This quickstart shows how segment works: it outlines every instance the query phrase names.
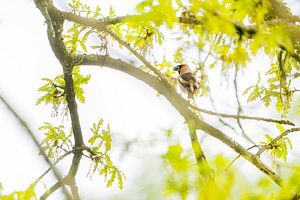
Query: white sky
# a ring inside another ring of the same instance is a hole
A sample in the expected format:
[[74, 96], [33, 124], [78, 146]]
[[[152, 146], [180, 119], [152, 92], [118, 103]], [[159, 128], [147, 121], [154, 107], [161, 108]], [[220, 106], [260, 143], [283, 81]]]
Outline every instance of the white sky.
[[[42, 138], [42, 134], [36, 130], [45, 120], [56, 125], [61, 124], [61, 118], [50, 118], [51, 108], [43, 106], [34, 106], [39, 95], [36, 90], [43, 84], [40, 79], [44, 77], [52, 78], [62, 72], [61, 68], [50, 48], [46, 35], [46, 29], [41, 15], [31, 0], [11, 0], [0, 3], [0, 53], [1, 57], [0, 72], [0, 92], [28, 123], [38, 138]], [[105, 122], [110, 124], [113, 136], [113, 150], [123, 138], [139, 138], [146, 141], [153, 135], [158, 136], [163, 136], [163, 130], [174, 128], [177, 134], [182, 134], [181, 139], [183, 145], [188, 149], [190, 144], [185, 128], [182, 124], [183, 120], [180, 116], [163, 97], [156, 97], [156, 92], [146, 85], [125, 74], [105, 68], [93, 67], [83, 67], [82, 71], [86, 74], [92, 74], [92, 79], [86, 88], [86, 104], [79, 104], [80, 119], [83, 131], [87, 134], [91, 124], [102, 118]], [[47, 169], [42, 157], [37, 155], [37, 149], [15, 119], [7, 110], [4, 105], [0, 103], [0, 181], [4, 187], [4, 193], [25, 189], [28, 185]], [[150, 153], [148, 148], [143, 151], [140, 147], [127, 158], [121, 161], [119, 160], [120, 148], [116, 147], [113, 155], [113, 159], [126, 175], [127, 179], [123, 194], [136, 190], [137, 178], [143, 174], [141, 167], [148, 173], [159, 174], [155, 170], [147, 171], [146, 165], [155, 169], [160, 162], [152, 162], [155, 156], [166, 150], [167, 146], [154, 147]], [[77, 179], [81, 195], [84, 197], [93, 193], [98, 197], [105, 194], [110, 196], [118, 191], [115, 187], [107, 189], [104, 185], [102, 177], [94, 176], [92, 180], [86, 177], [89, 167], [89, 163], [83, 161]], [[233, 92], [219, 81], [214, 83], [215, 90], [213, 94], [220, 102], [218, 109], [225, 112], [235, 112], [235, 103], [230, 96], [223, 96], [227, 93]], [[236, 155], [225, 146], [210, 138], [203, 143], [204, 151], [211, 155], [221, 152], [231, 155]], [[110, 3], [122, 15], [128, 14], [134, 7], [136, 1], [122, 1], [114, 0], [102, 6], [109, 8]], [[253, 68], [243, 73], [255, 75], [245, 82], [249, 85], [249, 81], [256, 83], [256, 69], [268, 64], [267, 60], [258, 59], [253, 64]], [[240, 161], [236, 164], [244, 166], [255, 174], [258, 174], [257, 170]], [[270, 115], [263, 110], [255, 111], [249, 109], [250, 114], [261, 114], [265, 116]], [[69, 170], [67, 161], [59, 167], [65, 171]], [[207, 105], [207, 98], [197, 100], [198, 104]], [[292, 8], [295, 10], [300, 9], [299, 3], [295, 0]], [[48, 186], [55, 180], [48, 177], [44, 181]], [[255, 123], [243, 123], [252, 131]], [[58, 192], [49, 199], [61, 199], [59, 192]], [[113, 84], [109, 84], [109, 89], [107, 83], [113, 81]], [[43, 191], [42, 185], [38, 192]], [[71, 121], [64, 121], [65, 125]], [[63, 3], [60, 7], [64, 7]], [[236, 138], [240, 137], [232, 135]]]

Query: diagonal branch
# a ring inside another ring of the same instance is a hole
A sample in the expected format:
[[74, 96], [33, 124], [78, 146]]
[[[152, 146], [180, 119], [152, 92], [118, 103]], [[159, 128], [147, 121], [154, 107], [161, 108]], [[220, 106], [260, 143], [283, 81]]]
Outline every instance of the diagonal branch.
[[[163, 80], [165, 84], [169, 84], [168, 83], [158, 70], [153, 66], [142, 56], [127, 43], [120, 38], [120, 37], [110, 30], [108, 29], [104, 26], [106, 24], [101, 24], [99, 21], [80, 16], [67, 12], [62, 12], [65, 19], [87, 26], [91, 27], [99, 31], [104, 31], [111, 35], [113, 38], [125, 47], [139, 59], [150, 69]], [[218, 116], [225, 118], [243, 119], [254, 120], [270, 122], [275, 123], [285, 124], [294, 126], [294, 123], [291, 122], [287, 120], [278, 120], [259, 117], [254, 117], [238, 115], [234, 115], [228, 114], [218, 113], [199, 108], [198, 107], [191, 104], [189, 106], [194, 109], [207, 114]], [[81, 60], [79, 59], [75, 59], [79, 61]]]
[[[59, 171], [55, 166], [55, 163], [52, 163], [48, 157], [38, 141], [33, 132], [25, 121], [15, 110], [7, 101], [1, 94], [0, 96], [0, 100], [4, 103], [7, 108], [14, 116], [19, 122], [28, 134], [43, 157], [46, 162], [50, 167], [47, 171], [47, 173], [52, 169], [54, 175], [57, 180], [59, 181], [62, 179], [61, 175]], [[69, 193], [66, 189], [67, 188], [63, 187], [63, 194], [65, 195], [66, 199], [70, 200], [71, 198], [70, 194]], [[41, 177], [38, 178], [38, 179], [39, 180]]]
[[189, 109], [189, 103], [178, 94], [175, 89], [165, 84], [158, 78], [134, 66], [119, 59], [115, 59], [107, 56], [95, 55], [78, 55], [74, 58], [81, 61], [78, 65], [95, 65], [108, 67], [117, 70], [121, 71], [130, 75], [144, 82], [166, 97], [169, 101], [185, 119], [194, 120], [195, 124], [195, 128], [201, 130], [223, 142], [232, 149], [254, 165], [261, 171], [271, 178], [273, 181], [279, 185], [281, 185], [281, 178], [274, 172], [261, 162], [257, 156], [251, 153], [238, 143], [221, 131], [208, 124], [199, 118], [199, 117], [196, 113]]
[[65, 19], [75, 22], [79, 24], [91, 27], [99, 31], [103, 31], [107, 33], [120, 44], [124, 46], [126, 48], [135, 56], [144, 63], [146, 67], [147, 67], [153, 72], [157, 75], [162, 78], [162, 76], [159, 70], [153, 66], [141, 55], [125, 41], [121, 39], [118, 35], [106, 27], [107, 24], [106, 23], [102, 23], [102, 21], [90, 19], [85, 17], [79, 16], [75, 14], [67, 12], [62, 12]]
[[[236, 156], [229, 164], [225, 169], [225, 171], [228, 171], [230, 167], [234, 164], [235, 161], [241, 157], [240, 153], [239, 155]], [[256, 147], [259, 147], [256, 145], [254, 145], [246, 149], [249, 150], [250, 150]]]
[[223, 113], [215, 112], [208, 110], [200, 108], [195, 105], [190, 104], [189, 107], [190, 107], [195, 110], [200, 112], [203, 113], [215, 116], [219, 116], [223, 118], [243, 119], [248, 120], [263, 121], [271, 123], [276, 123], [289, 125], [294, 126], [296, 125], [292, 122], [288, 120], [280, 120], [268, 118], [261, 117], [249, 116], [241, 115], [227, 114]]
[[187, 121], [188, 126], [189, 130], [189, 134], [193, 151], [194, 153], [195, 159], [196, 159], [200, 174], [204, 176], [202, 177], [209, 179], [213, 178], [213, 174], [207, 162], [206, 157], [202, 149], [196, 133], [196, 129], [195, 126], [194, 121]]
[[65, 177], [64, 178], [57, 182], [47, 190], [46, 191], [40, 198], [40, 200], [46, 200], [47, 198], [61, 187], [65, 185], [67, 185], [67, 179], [69, 178]]
[[[95, 24], [96, 20], [90, 20], [94, 23], [90, 24], [89, 25], [89, 20], [82, 17], [77, 16], [71, 13], [64, 13], [64, 16], [69, 20], [76, 21], [74, 22], [80, 23], [84, 23], [84, 25], [88, 25], [100, 31], [103, 31], [107, 33], [120, 44], [124, 46], [126, 48], [141, 61], [145, 64], [146, 68], [147, 67], [158, 76], [160, 80], [164, 82], [166, 85], [170, 85], [169, 84], [165, 78], [161, 75], [160, 71], [156, 68], [150, 63], [141, 55], [125, 41], [121, 39], [118, 35], [109, 29], [103, 26], [103, 24], [99, 26]], [[190, 132], [190, 137], [196, 160], [199, 165], [203, 165], [204, 162], [208, 165], [206, 162], [205, 156], [203, 151], [202, 150], [196, 134], [196, 130], [195, 128], [192, 132], [190, 128], [189, 134]], [[208, 173], [203, 172], [202, 174], [206, 175]], [[187, 122], [190, 119], [186, 118], [185, 118]], [[80, 59], [74, 59], [77, 60], [82, 60]], [[189, 124], [189, 128], [191, 127]]]
[[300, 17], [292, 14], [291, 10], [290, 10], [284, 2], [276, 0], [269, 0], [269, 1], [271, 4], [271, 13], [277, 17], [286, 21], [287, 22], [291, 22], [293, 23], [300, 22]]
[[[62, 40], [61, 31], [62, 33], [62, 24], [64, 16], [62, 13], [55, 8], [50, 6], [48, 11], [53, 23], [53, 27], [55, 31], [55, 38], [48, 34], [48, 37], [52, 48], [56, 56], [64, 67], [64, 72], [66, 84], [66, 88], [67, 99], [69, 98], [68, 104], [74, 104], [67, 106], [74, 106], [73, 108], [77, 107], [74, 105], [75, 100], [71, 93], [68, 94], [68, 90], [67, 88], [72, 89], [72, 77], [70, 72], [66, 73], [66, 69], [70, 70], [74, 65], [104, 65], [127, 73], [145, 82], [167, 98], [168, 100], [187, 121], [193, 121], [195, 125], [195, 129], [201, 130], [223, 142], [253, 164], [261, 171], [271, 178], [276, 184], [281, 185], [281, 178], [264, 164], [261, 161], [258, 156], [251, 153], [238, 143], [221, 131], [208, 124], [201, 119], [199, 117], [194, 111], [190, 109], [190, 104], [177, 93], [176, 91], [165, 79], [154, 72], [157, 76], [153, 75], [122, 61], [105, 56], [95, 55], [84, 55], [70, 56], [67, 52]], [[82, 154], [76, 154], [75, 152], [70, 172], [75, 172], [70, 174], [75, 176], [77, 171]], [[80, 140], [74, 143], [76, 143], [75, 149], [81, 143]], [[74, 133], [75, 134], [81, 133], [81, 131]], [[76, 121], [76, 117], [71, 119], [74, 120]], [[78, 113], [73, 113], [74, 115], [78, 115]], [[146, 67], [150, 68], [151, 64]], [[69, 82], [69, 86], [67, 86], [68, 80]], [[76, 108], [72, 111], [77, 111]], [[103, 28], [102, 31], [106, 31]], [[71, 107], [69, 107], [71, 113]]]
[[35, 182], [37, 183], [38, 182], [52, 169], [52, 171], [55, 165], [56, 165], [66, 157], [70, 154], [74, 152], [72, 151], [70, 151], [66, 153], [59, 157], [52, 165], [52, 166], [47, 169], [43, 174], [39, 176]]

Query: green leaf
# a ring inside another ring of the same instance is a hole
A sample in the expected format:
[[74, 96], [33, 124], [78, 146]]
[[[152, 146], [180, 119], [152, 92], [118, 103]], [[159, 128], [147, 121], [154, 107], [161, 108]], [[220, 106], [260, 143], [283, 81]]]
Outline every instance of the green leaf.
[[276, 126], [280, 133], [283, 133], [285, 131], [285, 127], [281, 124], [276, 123]]
[[183, 150], [180, 144], [175, 144], [177, 145], [173, 145], [169, 146], [168, 150], [166, 154], [162, 156], [162, 158], [169, 162], [171, 165], [175, 170], [180, 172], [181, 171], [187, 170], [188, 167], [190, 163], [189, 162], [186, 156], [182, 156]]
[[6, 195], [0, 196], [0, 199], [3, 200], [37, 200], [37, 197], [35, 191], [34, 192], [36, 184], [32, 184], [24, 191], [20, 191], [14, 192], [8, 195]]
[[111, 18], [116, 16], [116, 13], [112, 6], [110, 6], [109, 13], [109, 15]]

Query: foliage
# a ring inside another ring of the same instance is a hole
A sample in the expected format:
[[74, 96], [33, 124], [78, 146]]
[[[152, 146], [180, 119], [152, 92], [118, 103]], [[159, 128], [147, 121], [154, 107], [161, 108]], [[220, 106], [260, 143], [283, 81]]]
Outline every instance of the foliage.
[[36, 194], [34, 190], [35, 188], [35, 184], [30, 185], [25, 191], [17, 191], [12, 193], [8, 195], [6, 195], [0, 196], [0, 200], [26, 200], [24, 199], [29, 200], [37, 200], [37, 198]]
[[37, 90], [40, 92], [46, 93], [38, 99], [36, 105], [38, 105], [42, 103], [43, 101], [46, 105], [48, 104], [52, 104], [54, 113], [57, 113], [58, 110], [60, 105], [66, 105], [66, 101], [64, 89], [64, 83], [62, 75], [59, 75], [52, 80], [48, 78], [43, 78], [42, 80], [46, 82], [46, 83]]
[[226, 173], [224, 169], [229, 162], [221, 155], [216, 157], [215, 160], [211, 161], [210, 165], [214, 170], [214, 174], [215, 178], [214, 180], [201, 177], [198, 166], [194, 164], [193, 157], [191, 154], [184, 153], [184, 151], [180, 144], [176, 144], [174, 145], [170, 145], [168, 150], [166, 154], [161, 157], [166, 161], [166, 178], [164, 191], [164, 195], [172, 197], [178, 196], [182, 197], [179, 199], [191, 199], [189, 198], [198, 199], [225, 199], [236, 198], [234, 193], [232, 192], [236, 177], [234, 173], [230, 171]]
[[165, 196], [157, 198], [164, 199], [183, 199], [181, 200], [190, 199], [208, 200], [221, 199], [249, 199], [268, 200], [291, 199], [295, 198], [295, 194], [299, 193], [300, 190], [298, 177], [300, 170], [297, 165], [286, 168], [283, 173], [286, 178], [286, 183], [280, 190], [269, 178], [263, 177], [259, 177], [258, 180], [246, 181], [240, 181], [246, 178], [240, 170], [232, 167], [228, 170], [225, 170], [229, 164], [229, 160], [221, 154], [218, 155], [212, 160], [208, 162], [214, 171], [214, 179], [206, 179], [200, 176], [197, 166], [194, 164], [193, 157], [184, 150], [183, 149], [180, 144], [169, 145], [168, 151], [161, 157], [165, 160], [164, 171], [165, 178], [164, 195]]
[[[129, 16], [119, 23], [107, 26], [123, 40], [137, 51], [149, 54], [162, 47], [165, 41], [164, 32], [178, 34], [177, 40], [179, 44], [177, 48], [168, 52], [161, 58], [154, 58], [162, 61], [157, 66], [169, 80], [173, 74], [169, 68], [175, 64], [185, 62], [189, 52], [182, 50], [191, 47], [196, 47], [201, 52], [209, 48], [208, 57], [215, 57], [214, 61], [207, 63], [198, 60], [192, 59], [188, 62], [197, 63], [196, 75], [201, 77], [201, 95], [208, 92], [205, 70], [202, 68], [221, 66], [223, 70], [228, 71], [235, 65], [246, 66], [255, 55], [263, 52], [271, 58], [276, 58], [268, 72], [264, 75], [263, 80], [267, 80], [267, 84], [258, 83], [254, 86], [249, 87], [243, 94], [248, 94], [248, 102], [261, 99], [266, 107], [270, 106], [272, 101], [275, 101], [277, 111], [281, 113], [284, 118], [289, 112], [294, 91], [291, 87], [294, 80], [291, 75], [299, 69], [297, 62], [292, 55], [295, 48], [289, 33], [289, 27], [282, 22], [265, 23], [273, 18], [270, 12], [270, 4], [267, 0], [261, 1], [250, 0], [242, 1], [227, 0], [223, 1], [196, 1], [192, 0], [188, 2], [167, 0], [146, 0], [140, 2], [136, 7], [137, 14]], [[98, 32], [85, 26], [73, 23], [64, 36], [66, 46], [71, 53], [80, 52], [88, 52], [96, 48], [107, 55], [109, 41], [114, 40], [109, 38], [107, 34], [100, 31]], [[73, 13], [94, 19], [112, 19], [116, 17], [116, 11], [111, 7], [107, 18], [102, 13], [99, 5], [94, 9], [78, 0], [73, 0], [69, 5]], [[94, 33], [99, 37], [100, 45], [87, 47], [87, 40]], [[174, 55], [173, 61], [170, 61], [170, 55]]]
[[[287, 137], [283, 137], [278, 140], [275, 143], [274, 140], [276, 138], [272, 138], [270, 135], [266, 134], [265, 135], [266, 141], [264, 142], [260, 142], [261, 144], [266, 146], [268, 151], [269, 151], [275, 162], [275, 159], [283, 159], [284, 163], [286, 163], [287, 156], [288, 154], [287, 148], [288, 144], [291, 150], [292, 149], [292, 145], [291, 140]], [[281, 133], [281, 135], [284, 131], [285, 130], [283, 126], [281, 125], [277, 125], [278, 128]]]
[[[38, 89], [38, 91], [44, 93], [37, 101], [36, 105], [38, 105], [42, 103], [48, 104], [52, 104], [54, 113], [55, 113], [54, 116], [57, 116], [60, 105], [62, 105], [64, 110], [63, 114], [66, 115], [67, 111], [67, 107], [66, 105], [67, 103], [64, 89], [65, 87], [65, 83], [63, 75], [62, 74], [57, 76], [52, 80], [48, 78], [43, 78], [42, 80], [46, 82], [45, 84]], [[86, 102], [85, 101], [84, 92], [82, 85], [88, 84], [89, 81], [91, 77], [91, 75], [81, 75], [80, 70], [81, 69], [77, 66], [78, 67], [74, 67], [72, 72], [73, 76], [74, 84], [75, 95], [78, 100], [82, 103]]]
[[93, 135], [94, 136], [90, 137], [88, 141], [91, 146], [91, 159], [92, 163], [91, 165], [92, 173], [93, 175], [96, 171], [97, 172], [105, 177], [105, 179], [107, 187], [110, 187], [116, 180], [118, 183], [118, 185], [121, 190], [123, 187], [123, 180], [125, 179], [125, 175], [113, 164], [109, 155], [109, 151], [111, 150], [111, 143], [112, 141], [110, 133], [110, 128], [108, 124], [106, 129], [103, 128], [103, 119], [100, 119], [98, 123], [94, 123], [91, 129], [90, 129]]
[[59, 150], [63, 150], [66, 152], [70, 151], [72, 147], [72, 142], [70, 139], [72, 135], [72, 130], [70, 130], [70, 134], [68, 135], [67, 136], [64, 130], [64, 126], [62, 125], [56, 127], [51, 125], [50, 123], [44, 122], [44, 125], [40, 126], [39, 130], [44, 132], [44, 134], [45, 138], [42, 140], [41, 145], [44, 151], [48, 153], [48, 157], [51, 158], [58, 158], [59, 153], [60, 154]]

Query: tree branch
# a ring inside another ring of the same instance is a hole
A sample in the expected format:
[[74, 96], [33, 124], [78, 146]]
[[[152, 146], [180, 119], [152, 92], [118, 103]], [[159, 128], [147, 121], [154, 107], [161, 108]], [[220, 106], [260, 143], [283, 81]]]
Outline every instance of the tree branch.
[[277, 17], [286, 21], [287, 22], [291, 22], [293, 23], [300, 22], [300, 17], [298, 16], [293, 15], [289, 8], [288, 8], [284, 2], [276, 0], [269, 0], [269, 1], [271, 4], [271, 11], [273, 15]]
[[[51, 162], [35, 136], [33, 132], [29, 127], [27, 123], [22, 118], [12, 107], [1, 94], [0, 96], [0, 100], [4, 103], [7, 108], [19, 122], [28, 134], [43, 157], [46, 162], [50, 167], [47, 171], [47, 173], [52, 169], [54, 175], [57, 180], [59, 181], [62, 179], [59, 171], [55, 166], [56, 164]], [[66, 198], [66, 199], [71, 200], [71, 196], [64, 186], [63, 189], [63, 193]], [[42, 178], [41, 176], [40, 178]]]
[[66, 19], [77, 23], [83, 25], [91, 27], [99, 31], [103, 31], [107, 33], [120, 44], [124, 46], [126, 48], [135, 56], [144, 63], [146, 67], [147, 67], [158, 76], [162, 78], [160, 71], [150, 64], [146, 59], [130, 46], [130, 44], [129, 44], [123, 40], [116, 34], [104, 26], [108, 25], [101, 20], [95, 20], [84, 17], [79, 16], [72, 13], [66, 12], [62, 12], [65, 18]]
[[[242, 112], [242, 107], [239, 99], [238, 92], [237, 80], [238, 74], [238, 67], [236, 63], [235, 69], [234, 84], [235, 94], [236, 100], [238, 105], [237, 116], [241, 116], [240, 115]], [[235, 120], [237, 120], [238, 125], [240, 128], [242, 132], [242, 134], [246, 140], [247, 140], [251, 143], [255, 145], [255, 143], [246, 133], [242, 125], [239, 117]]]
[[[79, 117], [77, 109], [77, 105], [75, 97], [74, 83], [73, 82], [72, 71], [74, 66], [74, 62], [71, 57], [67, 50], [62, 37], [64, 19], [62, 13], [53, 6], [51, 0], [35, 0], [35, 4], [40, 9], [42, 13], [45, 18], [50, 17], [49, 23], [47, 23], [48, 28], [48, 38], [52, 49], [55, 55], [63, 67], [63, 70], [65, 85], [64, 91], [66, 95], [67, 104], [71, 118], [72, 127], [75, 143], [74, 150], [75, 150], [72, 163], [68, 174], [64, 180], [72, 181], [71, 189], [73, 194], [73, 199], [79, 199], [78, 190], [74, 190], [75, 181], [75, 177], [77, 173], [82, 155], [82, 151], [81, 149], [84, 145], [82, 133], [80, 125]], [[50, 194], [46, 193], [40, 199], [46, 198], [60, 187], [66, 183], [58, 183], [53, 186]], [[54, 34], [49, 30], [53, 29]], [[45, 17], [45, 11], [48, 14]]]
[[76, 55], [74, 59], [82, 61], [78, 65], [92, 65], [105, 66], [117, 70], [121, 71], [130, 75], [144, 82], [166, 97], [170, 103], [174, 106], [181, 115], [186, 119], [195, 121], [195, 128], [201, 130], [223, 142], [254, 165], [261, 171], [271, 178], [273, 181], [279, 185], [281, 185], [281, 178], [274, 172], [268, 168], [265, 164], [261, 162], [257, 156], [249, 152], [243, 147], [231, 138], [224, 133], [203, 121], [199, 117], [196, 113], [189, 109], [189, 103], [177, 93], [175, 89], [165, 84], [158, 78], [134, 66], [119, 59], [115, 59], [107, 56], [95, 55]]
[[250, 116], [240, 115], [228, 114], [215, 112], [208, 110], [200, 108], [195, 105], [190, 104], [189, 107], [190, 107], [195, 110], [200, 112], [203, 113], [215, 116], [219, 116], [224, 118], [243, 119], [248, 120], [263, 121], [273, 123], [285, 124], [288, 125], [294, 126], [296, 125], [292, 122], [288, 120], [280, 120], [268, 118], [260, 117]]
[[77, 185], [75, 179], [76, 178], [71, 179], [70, 183], [69, 184], [69, 185], [71, 189], [71, 191], [73, 195], [74, 200], [79, 200], [80, 199]]
[[68, 178], [69, 177], [65, 177], [56, 183], [51, 187], [40, 197], [40, 200], [46, 200], [47, 198], [61, 187], [67, 184]]
[[[98, 30], [99, 31], [104, 31], [108, 33], [116, 40], [125, 47], [139, 59], [150, 69], [157, 75], [166, 82], [167, 82], [160, 73], [158, 69], [157, 69], [148, 62], [144, 57], [139, 54], [131, 47], [124, 41], [112, 31], [105, 28], [103, 24], [99, 23], [99, 21], [80, 16], [70, 13], [66, 12], [62, 12], [65, 18], [68, 20], [78, 23], [82, 25], [89, 26]], [[194, 109], [207, 114], [214, 115], [226, 118], [243, 119], [253, 120], [264, 121], [283, 124], [291, 125], [295, 126], [293, 125], [295, 124], [287, 120], [278, 120], [270, 119], [259, 117], [254, 117], [235, 115], [226, 114], [218, 113], [198, 108], [198, 107], [191, 105], [189, 106], [193, 108]], [[80, 62], [80, 59], [76, 59], [79, 60]]]
[[72, 151], [70, 151], [59, 157], [52, 165], [52, 166], [47, 169], [43, 174], [39, 176], [35, 182], [39, 182], [52, 168], [52, 171], [54, 167], [62, 160], [67, 156], [72, 153], [73, 153], [73, 149]]
[[195, 126], [194, 121], [187, 121], [188, 126], [189, 130], [189, 134], [191, 142], [192, 147], [194, 154], [199, 170], [200, 174], [203, 175], [204, 178], [213, 178], [213, 174], [207, 162], [206, 157], [202, 149], [196, 133], [196, 129]]
[[72, 75], [72, 71], [73, 67], [65, 67], [64, 65], [63, 69], [65, 84], [65, 88], [66, 98], [70, 115], [71, 117], [72, 128], [74, 135], [75, 145], [76, 147], [80, 147], [84, 144], [83, 142], [83, 138], [81, 129], [80, 124], [79, 117], [77, 109], [77, 104], [75, 98], [75, 93], [73, 79]]
[[288, 129], [283, 132], [272, 140], [269, 144], [263, 145], [256, 154], [256, 155], [260, 156], [262, 153], [268, 149], [272, 149], [276, 143], [284, 137], [288, 135], [289, 133], [296, 132], [300, 131], [300, 127], [296, 128], [294, 128]]
[[[126, 42], [123, 40], [116, 34], [112, 31], [103, 26], [103, 24], [99, 26], [96, 24], [96, 20], [90, 20], [94, 23], [89, 23], [89, 20], [75, 15], [71, 13], [64, 13], [64, 16], [69, 20], [73, 21], [77, 23], [82, 23], [83, 25], [87, 25], [98, 30], [99, 31], [103, 31], [107, 33], [120, 44], [127, 48], [127, 49], [141, 61], [153, 72], [158, 76], [160, 80], [164, 81], [164, 83], [168, 85], [168, 83], [166, 79], [161, 75], [160, 71], [153, 66], [141, 55]], [[196, 129], [193, 131], [191, 131], [191, 125], [189, 125], [190, 130], [189, 132], [192, 145], [196, 159], [198, 165], [203, 165], [204, 161], [206, 164], [204, 165], [207, 165], [204, 153], [202, 150], [196, 135]], [[190, 119], [184, 118], [188, 121]], [[75, 59], [78, 60], [82, 60], [80, 59]]]
[[[72, 89], [72, 76], [69, 71], [71, 67], [75, 65], [97, 65], [101, 64], [116, 69], [123, 71], [143, 81], [160, 93], [164, 95], [169, 101], [187, 121], [195, 121], [195, 129], [199, 129], [218, 139], [226, 144], [253, 164], [261, 171], [271, 178], [279, 185], [281, 185], [281, 178], [276, 173], [271, 170], [259, 160], [259, 157], [247, 151], [247, 150], [224, 133], [203, 121], [199, 117], [196, 113], [189, 109], [189, 103], [179, 95], [176, 91], [164, 78], [159, 76], [160, 72], [155, 68], [154, 72], [158, 77], [152, 75], [125, 62], [105, 56], [91, 55], [84, 55], [70, 56], [67, 52], [62, 40], [61, 32], [62, 30], [63, 14], [54, 7], [49, 7], [48, 11], [51, 18], [55, 23], [52, 24], [55, 31], [55, 37], [48, 36], [51, 46], [56, 56], [64, 67], [64, 72], [66, 84], [69, 80], [69, 86], [66, 85], [67, 100], [69, 98], [68, 104], [70, 103], [74, 105], [68, 105], [71, 113], [71, 107], [76, 108], [75, 96], [69, 93], [67, 88]], [[76, 174], [82, 154], [75, 154], [73, 160], [70, 172], [75, 172], [75, 174], [71, 173], [72, 175]], [[147, 67], [151, 69], [152, 65], [142, 57], [140, 58], [136, 55]], [[76, 143], [75, 147], [81, 143], [79, 139]], [[76, 122], [76, 117], [71, 120]], [[104, 30], [110, 34], [109, 30]], [[129, 45], [125, 46], [127, 49]], [[78, 113], [72, 113], [75, 115]], [[67, 73], [66, 69], [69, 70]], [[158, 73], [155, 72], [156, 69]]]
[[[234, 163], [238, 158], [240, 158], [241, 155], [240, 154], [234, 158], [229, 164], [226, 168], [225, 171], [228, 171], [229, 169]], [[246, 149], [249, 150], [250, 150], [256, 147], [259, 147], [256, 145], [254, 145]]]

